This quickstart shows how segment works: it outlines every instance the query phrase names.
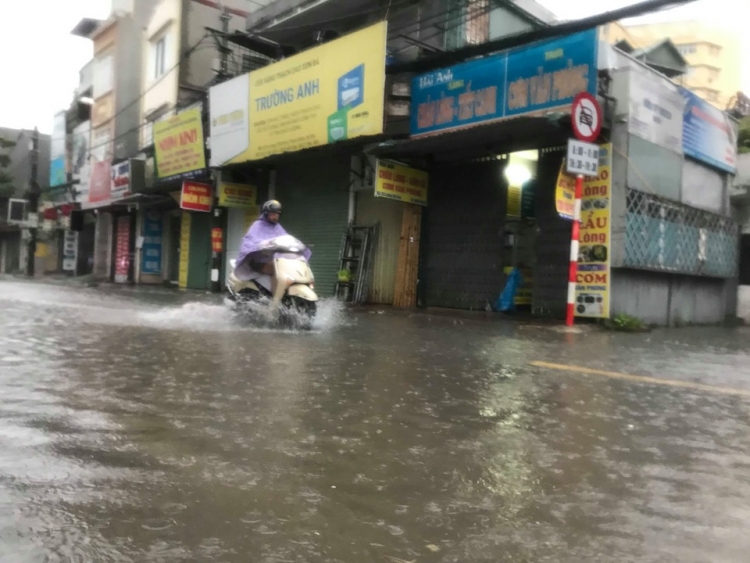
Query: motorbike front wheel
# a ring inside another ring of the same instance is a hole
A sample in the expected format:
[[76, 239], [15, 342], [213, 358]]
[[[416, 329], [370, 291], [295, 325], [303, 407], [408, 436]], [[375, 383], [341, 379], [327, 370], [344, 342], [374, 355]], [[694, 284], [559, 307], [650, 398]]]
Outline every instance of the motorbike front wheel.
[[310, 301], [297, 297], [286, 297], [284, 301], [285, 308], [284, 323], [289, 328], [296, 330], [311, 330], [317, 310], [317, 306], [316, 302]]

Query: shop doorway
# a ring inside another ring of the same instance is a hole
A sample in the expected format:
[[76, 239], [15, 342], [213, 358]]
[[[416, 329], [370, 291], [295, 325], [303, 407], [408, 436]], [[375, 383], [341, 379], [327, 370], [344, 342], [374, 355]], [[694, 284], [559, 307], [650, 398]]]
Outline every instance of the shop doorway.
[[180, 246], [181, 232], [181, 212], [170, 213], [167, 217], [167, 250], [166, 254], [167, 262], [167, 281], [176, 285], [179, 281]]

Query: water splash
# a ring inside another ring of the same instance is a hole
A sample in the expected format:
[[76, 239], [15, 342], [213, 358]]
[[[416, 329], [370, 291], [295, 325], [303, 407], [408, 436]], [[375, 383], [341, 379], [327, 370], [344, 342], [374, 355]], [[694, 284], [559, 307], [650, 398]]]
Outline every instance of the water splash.
[[[155, 311], [138, 312], [139, 324], [165, 329], [220, 332], [225, 331], [245, 331], [260, 332], [321, 333], [330, 332], [342, 326], [346, 326], [352, 322], [346, 312], [344, 304], [334, 299], [323, 299], [318, 304], [317, 313], [310, 330], [280, 328], [266, 318], [266, 306], [261, 304], [252, 304], [244, 305], [244, 311], [239, 312], [228, 303], [219, 305], [193, 302], [174, 307], [164, 307]], [[299, 317], [297, 326], [304, 324]], [[294, 316], [300, 315], [296, 313], [290, 313]]]

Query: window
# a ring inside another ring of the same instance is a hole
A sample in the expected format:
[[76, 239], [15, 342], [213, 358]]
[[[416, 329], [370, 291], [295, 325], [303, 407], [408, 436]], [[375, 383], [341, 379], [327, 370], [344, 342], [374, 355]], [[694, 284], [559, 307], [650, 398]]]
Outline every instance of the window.
[[489, 0], [468, 0], [466, 8], [466, 44], [468, 45], [485, 43], [489, 38], [489, 13], [490, 9]]
[[153, 121], [146, 120], [142, 125], [141, 134], [141, 148], [147, 147], [153, 144]]
[[151, 79], [157, 79], [164, 75], [166, 71], [166, 48], [167, 39], [165, 35], [151, 45], [151, 57], [152, 71]]
[[677, 47], [679, 51], [682, 55], [689, 55], [694, 54], [697, 52], [697, 48], [696, 44], [690, 43], [692, 44], [686, 44], [678, 45]]
[[97, 56], [94, 65], [93, 90], [93, 95], [95, 99], [110, 92], [113, 87], [113, 65], [114, 59], [111, 54]]

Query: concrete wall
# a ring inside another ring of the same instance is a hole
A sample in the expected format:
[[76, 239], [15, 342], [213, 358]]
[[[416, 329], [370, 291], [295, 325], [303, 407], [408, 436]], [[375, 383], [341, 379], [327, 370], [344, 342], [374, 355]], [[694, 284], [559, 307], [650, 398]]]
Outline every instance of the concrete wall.
[[[190, 47], [199, 41], [206, 33], [205, 27], [210, 27], [214, 29], [222, 29], [221, 12], [217, 3], [188, 1], [184, 4], [186, 10], [183, 15], [186, 37], [185, 49]], [[213, 39], [207, 39], [205, 45], [191, 56], [180, 79], [182, 83], [200, 87], [204, 87], [215, 78], [214, 61], [220, 58], [220, 54]], [[229, 24], [229, 31], [244, 31], [246, 26], [246, 18], [241, 16], [238, 12], [254, 8], [256, 5], [246, 0], [223, 0], [223, 4], [227, 10], [230, 17]]]
[[[179, 78], [179, 69], [175, 68], [179, 60], [183, 48], [181, 31], [182, 21], [182, 0], [162, 0], [155, 5], [150, 19], [140, 39], [142, 63], [142, 76], [141, 80], [144, 92], [141, 105], [141, 119], [144, 120], [146, 115], [165, 105], [171, 109], [176, 103], [178, 94]], [[158, 78], [153, 77], [153, 66], [151, 45], [162, 37], [166, 37], [165, 67], [167, 71], [166, 75]]]
[[118, 22], [118, 37], [115, 60], [115, 72], [114, 81], [116, 94], [115, 99], [115, 138], [113, 150], [113, 158], [125, 158], [137, 153], [138, 147], [139, 132], [137, 128], [140, 122], [140, 112], [138, 100], [141, 93], [141, 73], [142, 27], [134, 16], [125, 16]]
[[682, 199], [683, 203], [715, 213], [725, 215], [729, 212], [726, 176], [717, 170], [709, 168], [695, 161], [686, 158], [683, 162], [682, 185]]
[[612, 296], [611, 307], [613, 316], [623, 313], [635, 316], [647, 323], [662, 326], [678, 326], [686, 324], [704, 324], [721, 322], [729, 315], [734, 314], [733, 300], [726, 296], [732, 289], [730, 280], [676, 275], [633, 270], [616, 269], [612, 270]]

